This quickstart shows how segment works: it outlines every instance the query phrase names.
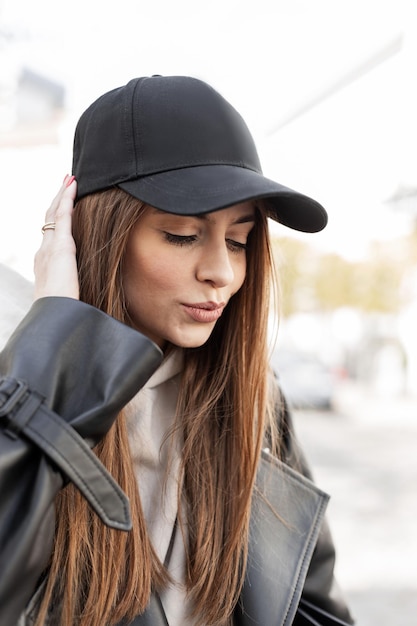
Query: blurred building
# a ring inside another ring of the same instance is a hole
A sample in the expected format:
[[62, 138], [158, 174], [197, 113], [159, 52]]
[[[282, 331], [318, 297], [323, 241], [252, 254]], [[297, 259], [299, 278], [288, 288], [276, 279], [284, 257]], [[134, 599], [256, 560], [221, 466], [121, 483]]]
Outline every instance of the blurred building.
[[58, 143], [58, 131], [65, 108], [65, 87], [54, 80], [28, 67], [10, 68], [6, 67], [0, 70], [0, 148], [29, 146], [54, 143]]

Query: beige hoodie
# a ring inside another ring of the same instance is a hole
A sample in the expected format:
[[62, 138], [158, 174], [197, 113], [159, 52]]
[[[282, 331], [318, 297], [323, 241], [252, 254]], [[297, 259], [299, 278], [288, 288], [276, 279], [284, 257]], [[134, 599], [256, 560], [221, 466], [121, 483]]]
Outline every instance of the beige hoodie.
[[182, 352], [177, 350], [171, 353], [127, 407], [127, 419], [129, 439], [132, 452], [142, 505], [150, 538], [158, 556], [167, 566], [174, 583], [160, 595], [167, 619], [170, 626], [191, 626], [194, 622], [187, 619], [187, 610], [189, 606], [183, 584], [184, 580], [185, 553], [181, 531], [176, 526], [178, 507], [177, 491], [178, 487], [177, 479], [180, 461], [181, 445], [180, 437], [175, 434], [167, 438], [173, 423], [182, 367]]

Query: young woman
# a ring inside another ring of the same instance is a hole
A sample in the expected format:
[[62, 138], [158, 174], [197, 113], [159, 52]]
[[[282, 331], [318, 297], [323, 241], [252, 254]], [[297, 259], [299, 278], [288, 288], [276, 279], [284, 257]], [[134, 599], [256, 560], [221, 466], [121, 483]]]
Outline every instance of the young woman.
[[267, 323], [273, 272], [266, 218], [312, 233], [324, 227], [328, 218], [320, 204], [263, 176], [252, 137], [240, 115], [211, 86], [190, 77], [153, 77], [136, 79], [98, 99], [81, 117], [75, 135], [73, 176], [67, 177], [46, 215], [43, 241], [35, 261], [36, 301], [0, 356], [0, 488], [5, 495], [0, 503], [0, 622], [10, 624], [178, 626], [352, 624], [351, 615], [337, 592], [333, 576], [334, 550], [323, 518], [328, 496], [314, 486], [292, 433], [290, 417], [268, 366]]

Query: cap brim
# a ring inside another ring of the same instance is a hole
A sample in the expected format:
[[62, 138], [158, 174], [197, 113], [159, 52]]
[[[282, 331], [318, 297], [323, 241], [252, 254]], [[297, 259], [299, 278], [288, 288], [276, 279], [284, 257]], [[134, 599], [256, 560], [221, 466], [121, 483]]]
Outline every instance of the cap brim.
[[286, 226], [299, 231], [308, 232], [318, 232], [326, 226], [328, 217], [325, 209], [313, 199], [275, 182], [252, 170], [241, 167], [226, 165], [209, 165], [172, 170], [120, 183], [119, 187], [135, 197], [154, 207], [171, 213], [183, 215], [196, 215], [217, 210], [246, 201], [263, 198], [267, 198], [271, 207], [271, 217]]

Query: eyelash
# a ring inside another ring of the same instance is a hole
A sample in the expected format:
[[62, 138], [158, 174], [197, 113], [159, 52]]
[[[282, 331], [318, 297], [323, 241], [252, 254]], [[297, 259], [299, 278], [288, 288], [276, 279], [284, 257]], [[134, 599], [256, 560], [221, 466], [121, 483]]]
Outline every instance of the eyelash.
[[[176, 245], [181, 246], [192, 245], [198, 238], [194, 235], [186, 235], [188, 236], [175, 235], [168, 232], [164, 232], [165, 239], [170, 243]], [[245, 252], [247, 249], [247, 245], [230, 239], [226, 239], [227, 243], [230, 250], [237, 253], [241, 252]]]

